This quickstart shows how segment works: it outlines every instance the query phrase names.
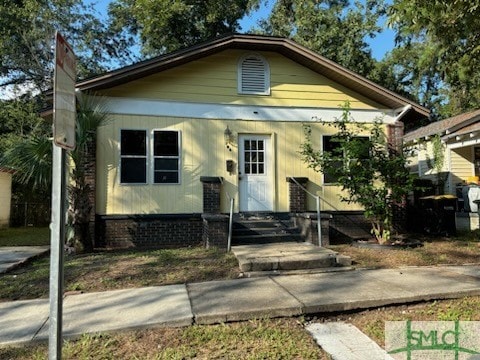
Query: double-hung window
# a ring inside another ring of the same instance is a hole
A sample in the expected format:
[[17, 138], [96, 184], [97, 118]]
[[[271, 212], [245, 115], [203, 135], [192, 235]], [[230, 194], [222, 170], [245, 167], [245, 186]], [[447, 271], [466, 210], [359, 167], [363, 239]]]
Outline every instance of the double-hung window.
[[[334, 156], [343, 155], [345, 158], [346, 154], [340, 154], [341, 149], [340, 144], [334, 137], [330, 136], [323, 136], [323, 151], [328, 152]], [[367, 159], [369, 156], [369, 152], [368, 143], [369, 137], [359, 136], [352, 139], [352, 141], [356, 141], [359, 146], [362, 145], [362, 153], [359, 159], [349, 159], [348, 158], [349, 162], [356, 161], [363, 159]], [[326, 172], [325, 170], [324, 175], [324, 184], [334, 184], [338, 183], [338, 174]], [[341, 161], [336, 162], [338, 163], [333, 164], [332, 163], [333, 167], [338, 169], [342, 168], [345, 164]]]
[[121, 160], [121, 174], [120, 179], [121, 183], [132, 183], [145, 184], [147, 181], [147, 132], [144, 130], [121, 130], [120, 154]]
[[121, 130], [120, 155], [121, 160], [120, 181], [123, 184], [145, 184], [149, 182], [156, 184], [178, 184], [180, 181], [180, 134], [178, 131], [166, 130], [155, 130], [150, 134], [145, 130]]
[[179, 143], [179, 131], [153, 131], [153, 159], [154, 163], [153, 170], [153, 183], [166, 183], [175, 184], [179, 183], [180, 156]]

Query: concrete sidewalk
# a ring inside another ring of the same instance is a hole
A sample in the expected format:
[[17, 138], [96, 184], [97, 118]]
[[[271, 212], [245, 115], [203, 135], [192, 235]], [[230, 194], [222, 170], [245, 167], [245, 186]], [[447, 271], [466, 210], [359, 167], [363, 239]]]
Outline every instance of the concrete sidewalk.
[[[424, 300], [454, 298], [470, 295], [480, 295], [480, 264], [469, 266], [411, 267], [396, 269], [372, 270], [360, 270], [344, 272], [252, 278], [122, 290], [66, 296], [64, 301], [63, 332], [65, 337], [74, 336], [84, 333], [161, 326], [186, 326], [192, 324], [208, 324], [265, 317], [293, 316], [365, 308]], [[47, 299], [0, 303], [0, 345], [22, 343], [37, 340], [46, 340], [48, 336], [48, 315], [49, 307]]]
[[50, 247], [48, 246], [15, 246], [13, 247], [0, 247], [0, 274], [10, 271], [31, 259], [42, 255], [48, 252]]

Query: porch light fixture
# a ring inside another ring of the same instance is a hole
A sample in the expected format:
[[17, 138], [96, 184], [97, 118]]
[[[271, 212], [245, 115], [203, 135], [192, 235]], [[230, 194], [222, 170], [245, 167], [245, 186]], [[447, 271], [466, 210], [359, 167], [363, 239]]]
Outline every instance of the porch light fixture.
[[230, 144], [233, 142], [233, 134], [231, 130], [229, 129], [228, 124], [224, 132], [224, 137], [226, 146], [229, 151], [232, 151]]

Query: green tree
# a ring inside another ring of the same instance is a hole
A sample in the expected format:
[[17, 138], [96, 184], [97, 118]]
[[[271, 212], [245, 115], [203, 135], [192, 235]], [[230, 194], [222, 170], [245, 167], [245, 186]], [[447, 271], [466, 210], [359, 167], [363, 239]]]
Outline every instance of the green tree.
[[[340, 186], [346, 192], [347, 196], [341, 196], [341, 200], [347, 202], [354, 202], [363, 206], [365, 215], [372, 223], [372, 233], [381, 244], [390, 241], [394, 227], [393, 220], [395, 207], [402, 203], [405, 197], [412, 188], [413, 181], [406, 166], [406, 157], [389, 144], [382, 121], [378, 120], [369, 128], [355, 121], [351, 116], [348, 103], [340, 118], [336, 118], [334, 122], [326, 122], [329, 126], [333, 126], [337, 131], [331, 140], [338, 145], [332, 151], [322, 151], [314, 148], [312, 144], [310, 125], [305, 126], [305, 140], [302, 145], [301, 154], [308, 167], [320, 172], [326, 172], [336, 177]], [[369, 130], [369, 137], [362, 135]]]
[[49, 126], [37, 115], [40, 108], [37, 100], [27, 97], [21, 97], [10, 100], [0, 100], [0, 156], [9, 148], [17, 142], [28, 135], [37, 135], [49, 132]]
[[447, 99], [447, 97], [442, 87], [442, 80], [441, 75], [438, 71], [440, 59], [436, 55], [435, 51], [429, 43], [421, 42], [416, 42], [397, 46], [375, 65], [375, 69], [371, 73], [370, 78], [389, 89], [398, 93], [432, 110], [432, 118], [438, 117], [442, 107]]
[[440, 113], [444, 116], [454, 115], [480, 106], [480, 75], [478, 71], [480, 64], [480, 38], [477, 33], [480, 25], [480, 2], [467, 0], [448, 1], [434, 0], [428, 2], [421, 0], [394, 0], [388, 11], [389, 22], [397, 32], [397, 40], [400, 46], [416, 46], [420, 43], [427, 44], [421, 54], [420, 60], [417, 64], [417, 68], [421, 71], [430, 65], [430, 60], [434, 60], [437, 76], [441, 81], [437, 81], [437, 87], [441, 88], [447, 98], [438, 108]]
[[59, 30], [73, 47], [78, 59], [78, 73], [81, 78], [97, 74], [116, 65], [111, 60], [121, 63], [131, 61], [126, 49], [132, 40], [120, 33], [115, 33], [109, 30], [108, 24], [101, 21], [95, 11], [93, 5], [86, 5], [80, 0], [1, 0], [0, 7], [0, 88], [7, 85], [20, 84], [28, 88], [42, 91], [52, 87], [54, 30]]
[[[73, 232], [69, 240], [70, 244], [86, 252], [93, 251], [93, 240], [90, 235], [89, 228], [90, 215], [92, 210], [89, 201], [89, 197], [92, 190], [86, 180], [86, 173], [92, 165], [90, 161], [90, 152], [94, 146], [96, 137], [96, 131], [98, 127], [104, 125], [108, 120], [107, 108], [104, 102], [93, 97], [83, 95], [77, 101], [76, 136], [76, 148], [68, 153], [71, 163], [68, 183], [69, 217], [69, 224]], [[15, 179], [22, 185], [45, 193], [50, 189], [52, 169], [52, 142], [50, 137], [44, 134], [40, 135], [30, 134], [10, 148], [0, 158], [0, 165], [13, 169], [15, 173]]]
[[239, 20], [251, 11], [257, 8], [261, 0], [233, 0], [229, 1], [207, 0], [203, 1], [191, 0], [116, 0], [109, 5], [109, 13], [112, 19], [111, 28], [116, 32], [126, 32], [140, 39], [141, 49], [144, 56], [153, 56], [196, 44], [214, 37], [239, 30]]
[[365, 3], [355, 2], [353, 6], [349, 0], [277, 0], [268, 19], [261, 23], [262, 32], [272, 35], [291, 38], [297, 42], [318, 53], [357, 73], [368, 77], [374, 68], [376, 62], [372, 57], [369, 45], [365, 42], [365, 37], [373, 37], [381, 31], [378, 20], [385, 12], [382, 0], [366, 0]]

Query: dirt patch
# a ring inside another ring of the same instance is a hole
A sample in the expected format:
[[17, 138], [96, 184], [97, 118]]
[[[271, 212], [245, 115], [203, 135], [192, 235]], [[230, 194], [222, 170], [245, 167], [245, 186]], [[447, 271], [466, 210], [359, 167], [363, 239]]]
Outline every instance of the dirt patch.
[[424, 266], [446, 264], [454, 264], [458, 265], [470, 263], [476, 263], [480, 262], [480, 242], [475, 242], [443, 239], [435, 241], [425, 241], [423, 247], [403, 249], [391, 250], [360, 248], [349, 245], [335, 245], [328, 247], [333, 250], [352, 258], [355, 266], [360, 267], [389, 268], [404, 266]]

